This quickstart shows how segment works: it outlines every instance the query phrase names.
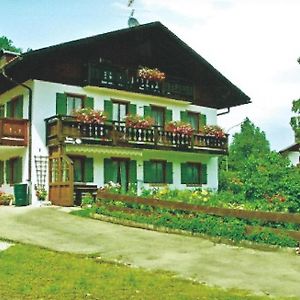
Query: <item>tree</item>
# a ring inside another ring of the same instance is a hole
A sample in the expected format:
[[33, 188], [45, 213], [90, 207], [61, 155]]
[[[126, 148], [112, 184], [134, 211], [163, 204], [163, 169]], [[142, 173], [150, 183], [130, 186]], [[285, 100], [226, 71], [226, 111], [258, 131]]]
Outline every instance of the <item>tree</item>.
[[14, 52], [21, 53], [22, 51], [22, 49], [20, 48], [18, 48], [14, 46], [12, 41], [6, 37], [5, 36], [1, 36], [0, 39], [0, 49], [2, 49]]
[[293, 101], [292, 110], [296, 115], [297, 116], [292, 117], [290, 123], [290, 124], [293, 129], [295, 133], [295, 136], [296, 142], [300, 142], [300, 99]]
[[263, 157], [270, 153], [270, 145], [266, 137], [264, 132], [257, 128], [247, 117], [242, 124], [240, 133], [236, 133], [233, 137], [233, 141], [229, 147], [228, 166], [230, 170], [234, 171], [238, 170], [242, 170], [244, 166], [246, 161], [252, 156], [257, 157]]

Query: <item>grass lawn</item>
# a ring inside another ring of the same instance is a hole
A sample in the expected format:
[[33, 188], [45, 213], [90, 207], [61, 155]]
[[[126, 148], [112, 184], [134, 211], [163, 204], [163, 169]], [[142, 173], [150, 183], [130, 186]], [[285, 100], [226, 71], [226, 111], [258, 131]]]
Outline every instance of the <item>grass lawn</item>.
[[106, 299], [112, 300], [123, 299], [206, 299], [269, 299], [269, 297], [259, 297], [248, 295], [245, 291], [231, 290], [225, 291], [218, 288], [209, 287], [189, 281], [177, 279], [171, 274], [162, 272], [150, 272], [103, 261], [95, 256], [82, 256], [64, 253], [59, 253], [32, 246], [18, 244], [0, 253], [0, 300], [23, 299]]

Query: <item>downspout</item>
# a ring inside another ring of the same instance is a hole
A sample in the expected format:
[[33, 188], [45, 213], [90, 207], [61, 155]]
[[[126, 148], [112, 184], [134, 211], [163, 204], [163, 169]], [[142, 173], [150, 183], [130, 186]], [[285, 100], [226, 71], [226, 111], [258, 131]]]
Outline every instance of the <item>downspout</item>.
[[[27, 179], [29, 186], [29, 192], [31, 196], [32, 186], [31, 178], [32, 180], [31, 174], [32, 166], [31, 168], [32, 160], [32, 112], [32, 101], [33, 93], [31, 88], [25, 84], [23, 83], [18, 82], [12, 78], [7, 75], [4, 68], [0, 69], [2, 75], [9, 81], [17, 85], [17, 86], [21, 86], [25, 88], [29, 91], [29, 96], [28, 115], [29, 124], [28, 143], [28, 179]], [[19, 59], [21, 58], [20, 56]]]

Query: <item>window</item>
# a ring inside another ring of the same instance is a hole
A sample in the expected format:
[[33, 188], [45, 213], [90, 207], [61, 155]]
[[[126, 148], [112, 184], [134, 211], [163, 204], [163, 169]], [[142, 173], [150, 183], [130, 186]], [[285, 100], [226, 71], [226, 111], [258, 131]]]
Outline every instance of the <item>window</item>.
[[172, 163], [170, 162], [165, 161], [161, 160], [151, 160], [149, 161], [144, 161], [144, 182], [147, 183], [173, 183]]
[[187, 115], [187, 121], [192, 127], [194, 129], [198, 132], [199, 130], [199, 114], [197, 113], [192, 112], [188, 112]]
[[6, 179], [7, 183], [12, 184], [16, 183], [20, 183], [22, 180], [22, 158], [20, 157], [16, 157], [18, 158], [13, 158], [7, 161], [6, 162]]
[[6, 106], [7, 110], [6, 113], [6, 117], [11, 118], [22, 119], [23, 117], [23, 97], [21, 96], [19, 96], [15, 98], [8, 102], [7, 102]]
[[73, 162], [74, 174], [74, 182], [93, 182], [94, 180], [93, 176], [94, 170], [93, 172], [94, 168], [93, 158], [90, 158], [82, 156], [73, 156], [69, 157], [71, 158]]
[[161, 107], [153, 106], [151, 106], [151, 110], [153, 119], [154, 119], [154, 123], [155, 125], [163, 127], [165, 123], [165, 108]]
[[[129, 159], [123, 158], [113, 158], [109, 159], [105, 159], [104, 162], [104, 175], [105, 183], [107, 183], [111, 181], [115, 183], [118, 183], [121, 187], [121, 191], [124, 192], [128, 190], [129, 178], [129, 166], [130, 164], [132, 168], [132, 164], [129, 162], [134, 162], [134, 163], [136, 167], [136, 162], [134, 161], [129, 161]], [[133, 167], [132, 170], [133, 172]]]
[[4, 105], [0, 105], [0, 118], [3, 118], [5, 115], [5, 109]]
[[190, 162], [186, 163], [182, 163], [181, 166], [181, 183], [184, 184], [196, 184], [198, 185], [207, 183], [207, 165], [205, 164]]
[[119, 101], [113, 101], [113, 112], [112, 117], [113, 121], [121, 122], [124, 121], [124, 117], [127, 115], [128, 111], [128, 103]]
[[73, 95], [67, 95], [67, 115], [72, 115], [74, 111], [78, 110], [79, 109], [83, 108], [83, 98], [79, 96]]

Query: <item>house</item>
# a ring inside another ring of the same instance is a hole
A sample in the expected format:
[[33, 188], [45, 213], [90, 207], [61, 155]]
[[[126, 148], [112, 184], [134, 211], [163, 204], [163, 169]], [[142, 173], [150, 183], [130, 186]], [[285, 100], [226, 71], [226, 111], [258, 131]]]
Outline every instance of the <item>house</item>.
[[279, 151], [280, 154], [288, 158], [292, 164], [296, 166], [300, 164], [300, 143], [294, 143], [294, 144], [290, 146]]
[[[28, 182], [32, 204], [38, 203], [33, 189], [43, 186], [49, 191], [49, 198], [54, 204], [70, 206], [77, 203], [81, 192], [95, 189], [111, 181], [120, 183], [124, 190], [135, 185], [140, 193], [142, 188], [157, 187], [168, 185], [172, 188], [203, 187], [216, 190], [218, 186], [218, 157], [227, 153], [228, 136], [198, 134], [199, 127], [206, 125], [216, 125], [218, 114], [231, 107], [249, 103], [250, 99], [204, 59], [158, 21], [147, 24], [90, 37], [28, 52], [12, 59], [3, 67], [0, 77], [0, 189], [12, 192], [14, 183]], [[81, 122], [72, 115], [73, 111], [80, 108], [104, 110], [109, 119], [104, 123]], [[149, 128], [132, 128], [123, 122], [127, 114], [145, 116], [151, 116], [155, 124]], [[168, 122], [181, 120], [192, 124], [195, 133], [189, 134], [168, 131], [165, 127]], [[151, 78], [151, 72], [159, 73], [162, 78]]]

